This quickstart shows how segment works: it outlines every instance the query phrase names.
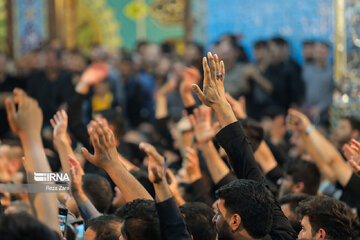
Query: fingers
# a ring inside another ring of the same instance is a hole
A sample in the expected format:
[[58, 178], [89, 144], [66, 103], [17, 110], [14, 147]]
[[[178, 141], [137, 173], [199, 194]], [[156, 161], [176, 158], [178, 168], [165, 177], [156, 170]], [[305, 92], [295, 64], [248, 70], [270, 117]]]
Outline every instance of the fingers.
[[238, 100], [241, 106], [245, 113], [246, 113], [246, 100], [245, 96], [243, 96], [239, 97], [239, 100]]
[[354, 160], [350, 160], [348, 161], [354, 172], [358, 175], [360, 175], [360, 167], [358, 163], [357, 164]]
[[236, 100], [228, 93], [226, 93], [225, 96], [227, 100], [230, 104], [232, 106], [234, 106], [236, 104]]
[[10, 122], [12, 122], [16, 113], [16, 108], [15, 103], [13, 99], [14, 98], [8, 97], [5, 102], [5, 106], [7, 114], [8, 120]]
[[28, 96], [27, 95], [24, 90], [23, 90], [19, 88], [15, 88], [13, 92], [15, 96], [14, 102], [15, 101], [19, 106], [20, 107], [24, 103], [24, 99]]
[[[202, 103], [208, 106], [210, 106], [206, 99], [204, 94], [201, 90], [198, 85], [194, 84], [193, 83], [192, 88], [193, 90], [196, 94]], [[205, 84], [204, 85], [205, 87]]]
[[193, 114], [191, 114], [190, 116], [189, 114], [189, 119], [192, 126], [194, 129], [196, 126], [196, 121]]
[[208, 52], [207, 56], [208, 56], [210, 67], [210, 72], [211, 76], [209, 84], [212, 85], [210, 84], [215, 84], [217, 71], [216, 69], [216, 65], [215, 60], [212, 54], [210, 53], [212, 52]]
[[360, 143], [354, 139], [351, 140], [351, 145], [356, 147], [358, 150], [359, 152], [360, 150]]
[[151, 157], [155, 160], [160, 164], [164, 164], [164, 158], [159, 154], [155, 148], [155, 147], [148, 143], [142, 142], [139, 144], [139, 148], [145, 152], [151, 159]]
[[93, 162], [95, 159], [94, 155], [90, 154], [88, 150], [86, 148], [82, 147], [81, 150], [84, 156], [88, 161]]
[[210, 70], [206, 57], [204, 57], [203, 60], [202, 64], [203, 63], [204, 79], [203, 83], [204, 89], [209, 83], [209, 79], [211, 76]]
[[224, 81], [225, 77], [225, 66], [223, 61], [221, 59], [220, 64], [220, 71], [222, 74], [222, 79], [221, 77], [222, 83]]

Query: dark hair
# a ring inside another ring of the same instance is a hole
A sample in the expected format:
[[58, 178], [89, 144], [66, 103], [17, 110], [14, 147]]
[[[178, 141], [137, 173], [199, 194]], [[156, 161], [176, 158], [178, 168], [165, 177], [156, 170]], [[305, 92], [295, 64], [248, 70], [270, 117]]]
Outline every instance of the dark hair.
[[250, 142], [253, 152], [255, 152], [258, 148], [260, 144], [263, 139], [264, 135], [264, 131], [260, 124], [257, 122], [253, 120], [249, 119], [242, 119], [240, 121]]
[[115, 213], [116, 216], [123, 220], [122, 232], [126, 237], [127, 240], [141, 240], [145, 239], [152, 240], [161, 240], [160, 227], [159, 220], [157, 212], [154, 201], [141, 199], [137, 199], [129, 203], [126, 203], [122, 208], [118, 209]]
[[116, 139], [118, 140], [123, 136], [125, 128], [125, 124], [124, 119], [120, 110], [114, 109], [109, 109], [111, 110], [106, 110], [98, 112], [100, 115], [108, 121], [108, 123], [114, 127], [114, 131], [113, 132]]
[[200, 54], [200, 55], [204, 55], [204, 47], [200, 44], [196, 42], [188, 42], [187, 45], [190, 45], [196, 47], [198, 51]]
[[152, 184], [148, 178], [148, 174], [145, 171], [141, 170], [131, 170], [130, 172], [137, 180], [137, 181], [141, 183], [141, 184], [154, 199], [155, 197], [155, 192], [153, 184]]
[[203, 203], [197, 202], [190, 202], [180, 206], [180, 210], [184, 217], [185, 221], [190, 233], [194, 239], [199, 240], [216, 240], [216, 231], [215, 226], [212, 221], [213, 215], [214, 217], [214, 212], [212, 208], [207, 205]]
[[87, 227], [96, 232], [96, 236], [95, 240], [118, 240], [121, 235], [121, 220], [117, 217], [113, 215], [104, 215], [91, 219], [87, 222]]
[[270, 40], [270, 41], [276, 44], [276, 45], [281, 47], [288, 46], [288, 42], [283, 38], [278, 36], [273, 38]]
[[238, 179], [222, 187], [215, 192], [217, 196], [225, 201], [225, 206], [226, 210], [234, 214], [239, 214], [244, 227], [251, 237], [256, 238], [262, 238], [270, 232], [273, 220], [273, 210], [274, 200], [269, 190], [262, 183], [246, 179]]
[[293, 215], [292, 216], [288, 216], [289, 221], [291, 225], [296, 232], [300, 232], [302, 227], [299, 221], [301, 217], [297, 214], [296, 209], [301, 201], [302, 201], [306, 200], [310, 198], [310, 195], [306, 194], [296, 194], [292, 193], [284, 196], [279, 200], [280, 205], [289, 204], [290, 211], [291, 211]]
[[286, 165], [286, 174], [291, 176], [293, 182], [296, 183], [303, 182], [304, 184], [304, 188], [303, 193], [305, 193], [311, 195], [316, 195], [320, 184], [321, 176], [320, 172], [316, 164], [315, 163], [299, 159], [289, 161]]
[[17, 213], [5, 215], [0, 216], [0, 238], [3, 240], [21, 240], [25, 239], [32, 240], [38, 240], [61, 239], [59, 234], [52, 230], [42, 223], [35, 218], [26, 213], [22, 212], [21, 213]]
[[350, 208], [344, 203], [340, 201], [330, 197], [324, 196], [314, 196], [309, 199], [301, 202], [300, 203], [296, 210], [301, 217], [308, 216], [312, 230], [312, 234], [315, 235], [317, 231], [321, 228], [326, 232], [326, 239], [335, 240], [349, 240], [352, 236], [352, 225], [354, 218]]
[[104, 213], [108, 210], [111, 205], [113, 196], [113, 192], [110, 184], [107, 179], [99, 175], [95, 174], [85, 174], [82, 178], [83, 183], [82, 187], [85, 193], [89, 199], [94, 205], [97, 210], [102, 213]]
[[264, 40], [259, 40], [255, 42], [253, 46], [254, 48], [255, 49], [267, 49], [268, 47], [268, 42]]
[[314, 41], [312, 40], [304, 40], [302, 43], [303, 46], [310, 45], [314, 45]]
[[349, 121], [349, 122], [353, 131], [354, 130], [360, 131], [360, 119], [354, 116], [344, 116], [346, 117], [341, 117], [342, 120], [345, 120]]
[[325, 41], [315, 41], [314, 44], [320, 44], [324, 46], [329, 49], [331, 48], [329, 47], [331, 47], [329, 42]]

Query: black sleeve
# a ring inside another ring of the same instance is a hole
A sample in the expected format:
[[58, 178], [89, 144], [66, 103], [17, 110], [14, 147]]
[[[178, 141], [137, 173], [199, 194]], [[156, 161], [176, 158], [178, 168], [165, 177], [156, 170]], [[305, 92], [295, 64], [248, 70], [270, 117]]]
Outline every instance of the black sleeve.
[[[236, 175], [240, 179], [252, 179], [260, 182], [264, 182], [264, 178], [261, 171], [258, 166], [255, 160], [249, 141], [246, 136], [244, 130], [239, 121], [231, 124], [227, 126], [220, 130], [216, 137], [220, 144], [225, 150], [229, 157], [232, 166]], [[275, 199], [273, 207], [273, 222], [270, 234], [271, 238], [280, 240], [285, 239], [296, 239], [296, 234], [290, 224], [288, 220], [283, 213], [279, 205]]]
[[171, 198], [163, 202], [157, 203], [156, 204], [157, 211], [159, 216], [160, 228], [162, 236], [162, 239], [167, 240], [191, 240], [191, 237], [185, 223], [185, 221], [180, 211], [176, 205], [174, 198]]
[[359, 213], [360, 207], [360, 191], [359, 187], [360, 183], [360, 179], [357, 175], [353, 173], [349, 181], [345, 187], [343, 188], [343, 192], [341, 197], [340, 200], [348, 204], [349, 206], [353, 208], [357, 208], [357, 209]]
[[209, 186], [206, 183], [203, 178], [201, 178], [191, 184], [190, 187], [192, 195], [192, 200], [196, 202], [202, 202], [208, 205], [208, 206], [212, 206], [214, 199], [211, 197], [210, 192]]
[[283, 174], [283, 170], [281, 169], [279, 165], [278, 165], [270, 171], [265, 175], [266, 178], [278, 187], [279, 187], [278, 182], [278, 180], [284, 176]]
[[264, 182], [264, 177], [263, 179], [262, 173], [257, 164], [254, 158], [254, 155], [249, 141], [242, 126], [239, 121], [237, 121], [223, 128], [216, 136], [216, 138], [221, 146], [224, 148], [230, 160], [231, 165], [237, 178], [242, 179], [250, 179], [261, 182]]
[[157, 119], [155, 119], [155, 127], [158, 133], [160, 134], [161, 138], [161, 144], [168, 149], [173, 149], [173, 140], [170, 132], [168, 128], [168, 123], [170, 119], [170, 117], [168, 116], [163, 118]]
[[70, 132], [71, 132], [76, 139], [82, 143], [84, 147], [88, 149], [92, 149], [92, 147], [89, 140], [89, 137], [86, 126], [82, 123], [82, 105], [86, 97], [87, 96], [77, 93], [75, 93], [69, 105], [68, 114], [68, 123]]
[[237, 177], [231, 172], [229, 173], [224, 177], [215, 185], [215, 189], [218, 189], [223, 186], [237, 179]]

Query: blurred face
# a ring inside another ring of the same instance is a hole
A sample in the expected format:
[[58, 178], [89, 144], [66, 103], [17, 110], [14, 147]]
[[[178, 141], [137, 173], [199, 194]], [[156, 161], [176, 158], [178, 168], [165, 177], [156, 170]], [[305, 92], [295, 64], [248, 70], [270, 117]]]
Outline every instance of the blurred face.
[[299, 135], [298, 133], [294, 132], [290, 139], [290, 142], [292, 146], [289, 151], [289, 155], [293, 157], [299, 157], [305, 153], [306, 147], [305, 149], [305, 144], [303, 140]]
[[255, 58], [257, 62], [260, 62], [267, 58], [269, 53], [267, 49], [265, 48], [254, 48], [254, 52]]
[[52, 70], [57, 70], [59, 67], [60, 62], [59, 61], [57, 58], [56, 53], [53, 51], [48, 51], [46, 54], [46, 65], [47, 69]]
[[186, 62], [190, 62], [190, 63], [194, 61], [199, 60], [199, 58], [201, 58], [200, 54], [197, 47], [193, 45], [189, 44], [191, 45], [187, 45], [186, 48], [184, 56], [184, 58]]
[[95, 94], [103, 96], [104, 95], [109, 92], [110, 88], [110, 84], [107, 82], [102, 82], [98, 84], [97, 84], [94, 86], [94, 90]]
[[338, 125], [335, 131], [335, 139], [340, 145], [341, 146], [351, 140], [352, 130], [351, 125], [349, 121], [345, 119], [340, 119], [338, 123]]
[[224, 200], [220, 199], [221, 200], [217, 202], [216, 214], [213, 218], [213, 222], [216, 224], [216, 228], [218, 235], [218, 240], [232, 240], [233, 238], [232, 230], [226, 219], [226, 214], [227, 212], [224, 206]]
[[276, 44], [274, 42], [270, 41], [269, 44], [269, 49], [271, 58], [273, 63], [276, 63], [281, 61], [281, 51], [280, 47]]
[[314, 57], [315, 61], [322, 62], [326, 62], [328, 58], [329, 54], [329, 50], [328, 47], [323, 44], [319, 43], [315, 43], [313, 51], [314, 51]]
[[217, 49], [219, 57], [219, 58], [224, 60], [226, 66], [226, 62], [233, 63], [235, 62], [237, 57], [236, 53], [236, 49], [233, 48], [231, 44], [227, 41], [223, 41], [218, 45]]
[[314, 53], [314, 48], [313, 44], [307, 44], [303, 45], [303, 56], [305, 60], [312, 60], [314, 56], [313, 57]]
[[294, 183], [291, 176], [287, 175], [286, 177], [282, 179], [279, 192], [279, 198], [280, 198], [285, 195], [294, 192], [292, 191], [294, 184]]
[[133, 69], [133, 64], [129, 61], [121, 61], [118, 67], [119, 70], [123, 77], [126, 78], [130, 77], [132, 73]]

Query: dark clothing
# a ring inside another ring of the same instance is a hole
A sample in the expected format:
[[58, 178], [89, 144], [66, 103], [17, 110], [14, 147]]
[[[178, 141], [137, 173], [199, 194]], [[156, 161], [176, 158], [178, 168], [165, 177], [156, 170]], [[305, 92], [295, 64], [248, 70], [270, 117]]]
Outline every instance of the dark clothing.
[[[239, 121], [228, 125], [222, 129], [220, 131], [216, 136], [216, 138], [220, 144], [225, 150], [229, 157], [232, 166], [236, 175], [240, 179], [251, 179], [260, 182], [264, 182], [264, 178], [255, 160], [250, 143], [240, 122]], [[296, 233], [292, 228], [288, 220], [284, 215], [277, 201], [275, 200], [273, 210], [273, 222], [270, 234], [271, 238], [276, 240], [281, 239], [296, 239]]]
[[37, 100], [41, 109], [42, 109], [44, 117], [44, 125], [50, 125], [49, 121], [57, 111], [60, 105], [69, 102], [75, 92], [74, 87], [72, 83], [72, 78], [71, 74], [66, 72], [60, 71], [56, 79], [52, 81], [48, 79], [45, 72], [40, 72], [31, 76], [28, 81], [27, 87], [27, 91], [29, 95]]
[[[21, 88], [25, 90], [26, 88], [26, 82], [22, 79], [14, 77], [9, 75], [5, 75], [4, 80], [1, 82], [0, 80], [0, 93], [12, 93], [15, 88]], [[10, 128], [8, 123], [6, 111], [4, 106], [4, 108], [0, 108], [0, 137], [1, 137], [5, 136], [3, 135], [9, 132]]]
[[349, 181], [345, 187], [343, 189], [343, 193], [340, 199], [342, 201], [348, 204], [350, 207], [357, 208], [358, 216], [360, 216], [359, 214], [360, 212], [360, 192], [359, 188], [360, 184], [360, 179], [357, 175], [353, 173]]
[[208, 206], [212, 206], [214, 199], [211, 197], [210, 192], [210, 187], [203, 178], [201, 178], [191, 184], [190, 185], [190, 190], [192, 194], [192, 202], [202, 202], [208, 205]]
[[191, 237], [185, 223], [185, 221], [180, 211], [175, 202], [174, 197], [169, 199], [162, 202], [156, 203], [156, 206], [159, 218], [161, 234], [162, 234], [162, 239], [167, 240], [191, 240]]

